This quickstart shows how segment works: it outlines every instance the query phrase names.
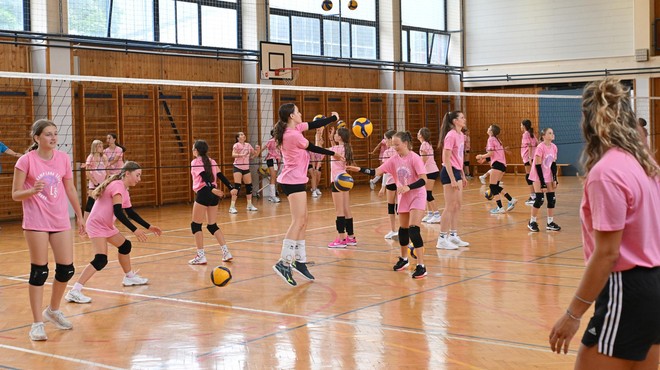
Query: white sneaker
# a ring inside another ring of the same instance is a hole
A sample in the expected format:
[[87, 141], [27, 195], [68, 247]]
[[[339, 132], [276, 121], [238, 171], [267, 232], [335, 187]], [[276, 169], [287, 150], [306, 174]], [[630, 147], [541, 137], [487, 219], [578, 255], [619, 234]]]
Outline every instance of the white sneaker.
[[205, 256], [206, 255], [201, 255], [201, 257], [198, 253], [194, 258], [188, 261], [188, 264], [193, 265], [205, 265], [207, 264], [207, 260]]
[[280, 203], [281, 201], [279, 197], [275, 196], [270, 196], [269, 199], [270, 202], [276, 203]]
[[234, 207], [230, 207], [229, 209], [229, 213], [232, 214], [237, 214], [238, 212], [236, 208]]
[[434, 214], [427, 222], [427, 223], [432, 224], [439, 224], [441, 221], [441, 215], [439, 214]]
[[452, 243], [446, 238], [439, 237], [437, 243], [436, 248], [439, 249], [454, 250], [459, 248], [458, 246]]
[[486, 185], [486, 174], [479, 176], [479, 181], [480, 179], [481, 184]]
[[65, 296], [65, 301], [76, 303], [83, 304], [89, 303], [93, 300], [89, 297], [85, 296], [82, 292], [82, 291], [74, 289], [71, 289]]
[[495, 208], [490, 210], [489, 213], [492, 214], [501, 214], [505, 213], [505, 210], [503, 208], [497, 207]]
[[471, 244], [469, 243], [464, 241], [457, 235], [450, 235], [448, 239], [449, 241], [450, 242], [459, 247], [467, 247]]
[[125, 286], [129, 286], [144, 285], [148, 283], [148, 279], [140, 276], [135, 273], [134, 277], [130, 277], [124, 276], [123, 281], [123, 285]]
[[369, 179], [369, 185], [371, 190], [375, 190], [375, 186], [376, 184], [373, 180], [372, 178], [370, 181]]
[[322, 195], [322, 193], [318, 187], [316, 190], [317, 195], [320, 196]]
[[30, 330], [29, 335], [30, 339], [33, 341], [44, 341], [48, 339], [45, 330], [43, 321], [38, 323], [33, 323]]
[[512, 198], [512, 200], [508, 202], [507, 211], [507, 212], [513, 210], [517, 202], [518, 202], [516, 198]]
[[231, 261], [233, 258], [232, 254], [229, 251], [226, 247], [222, 249], [222, 255], [223, 253], [222, 261], [225, 262]]
[[317, 194], [317, 190], [315, 189], [311, 191], [311, 196], [314, 198], [318, 198], [319, 196], [319, 194]]
[[61, 310], [53, 311], [48, 306], [43, 312], [43, 318], [48, 321], [52, 322], [58, 329], [69, 330], [73, 328], [71, 322], [66, 319], [63, 314]]
[[393, 237], [398, 236], [398, 232], [396, 231], [390, 231], [383, 237], [386, 239], [393, 239]]
[[421, 222], [428, 222], [432, 217], [433, 219], [433, 212], [429, 212], [422, 218]]
[[248, 210], [246, 211], [258, 211], [258, 208], [257, 208], [251, 204], [249, 205], [248, 205], [246, 209]]

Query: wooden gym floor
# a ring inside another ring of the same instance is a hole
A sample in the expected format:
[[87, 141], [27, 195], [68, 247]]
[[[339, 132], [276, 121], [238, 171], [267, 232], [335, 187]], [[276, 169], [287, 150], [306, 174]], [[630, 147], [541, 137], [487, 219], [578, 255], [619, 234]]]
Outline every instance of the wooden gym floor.
[[[383, 239], [388, 230], [386, 203], [366, 186], [358, 186], [351, 193], [358, 246], [334, 251], [325, 247], [335, 236], [334, 207], [328, 190], [318, 199], [309, 198], [309, 223], [306, 249], [317, 281], [307, 282], [295, 274], [299, 287], [289, 287], [270, 268], [279, 257], [282, 239], [290, 220], [286, 198], [279, 205], [257, 200], [258, 212], [245, 213], [245, 199], [239, 199], [237, 216], [227, 214], [228, 200], [221, 202], [218, 223], [226, 237], [235, 261], [223, 264], [232, 270], [234, 280], [223, 289], [210, 285], [209, 271], [221, 261], [218, 248], [205, 232], [208, 266], [190, 266], [186, 262], [195, 255], [190, 229], [190, 205], [140, 209], [141, 216], [165, 230], [160, 238], [151, 235], [147, 243], [134, 242], [132, 260], [141, 275], [150, 278], [149, 286], [123, 287], [115, 250], [110, 250], [108, 266], [92, 278], [84, 291], [94, 302], [84, 305], [63, 302], [62, 310], [75, 326], [71, 331], [61, 331], [46, 323], [48, 342], [31, 342], [27, 336], [31, 322], [27, 285], [29, 258], [19, 222], [2, 224], [0, 250], [0, 369], [86, 368], [93, 369], [137, 368], [184, 369], [243, 368], [332, 368], [361, 369], [398, 368], [461, 369], [571, 369], [580, 338], [574, 339], [569, 355], [552, 354], [546, 342], [549, 330], [568, 303], [581, 277], [583, 266], [578, 208], [582, 193], [580, 180], [561, 176], [555, 220], [564, 228], [559, 232], [528, 233], [529, 207], [523, 204], [528, 195], [523, 176], [506, 175], [504, 189], [520, 200], [515, 210], [505, 215], [488, 215], [493, 203], [483, 200], [484, 187], [475, 178], [466, 190], [460, 234], [472, 246], [455, 251], [436, 250], [435, 245], [440, 226], [423, 224], [422, 231], [426, 246], [427, 279], [412, 280], [409, 272], [391, 271], [399, 252], [398, 242]], [[75, 239], [76, 278], [92, 257], [89, 240]], [[442, 189], [438, 182], [434, 193], [442, 207]], [[543, 207], [539, 219], [543, 225], [546, 214]]]

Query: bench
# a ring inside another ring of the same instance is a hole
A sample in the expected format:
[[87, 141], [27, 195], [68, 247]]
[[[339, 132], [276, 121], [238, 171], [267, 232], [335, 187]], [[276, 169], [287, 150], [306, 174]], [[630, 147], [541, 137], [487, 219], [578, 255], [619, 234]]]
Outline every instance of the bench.
[[[473, 167], [473, 175], [475, 176], [487, 172], [490, 168], [490, 164], [486, 163], [482, 164], [475, 164]], [[507, 170], [513, 169], [514, 176], [519, 174], [519, 167], [521, 174], [525, 174], [524, 164], [520, 163], [512, 163], [514, 164], [509, 163], [507, 166]], [[561, 164], [557, 163], [557, 176], [562, 176], [562, 167], [567, 167], [571, 164]]]

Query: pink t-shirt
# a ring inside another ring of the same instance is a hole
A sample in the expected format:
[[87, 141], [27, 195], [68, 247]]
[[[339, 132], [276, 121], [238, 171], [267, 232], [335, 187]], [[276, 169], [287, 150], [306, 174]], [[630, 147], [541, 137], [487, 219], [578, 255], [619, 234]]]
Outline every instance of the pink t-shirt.
[[279, 161], [281, 157], [281, 154], [279, 148], [277, 148], [277, 144], [275, 139], [271, 137], [267, 142], [265, 146], [267, 150], [267, 153], [266, 160], [271, 159], [277, 160]]
[[443, 143], [443, 150], [451, 150], [450, 162], [452, 167], [460, 171], [463, 167], [464, 155], [464, 147], [465, 143], [464, 134], [455, 130], [450, 130], [445, 137]]
[[[202, 178], [200, 174], [205, 171], [203, 162], [201, 157], [197, 157], [191, 161], [191, 172], [193, 185], [192, 186], [192, 191], [197, 192], [201, 189], [207, 185]], [[212, 173], [210, 175], [213, 180], [213, 184], [217, 189], [217, 181], [216, 174], [221, 171], [215, 160], [209, 158], [211, 165], [211, 169]]]
[[90, 154], [86, 159], [85, 170], [87, 171], [88, 183], [88, 189], [94, 189], [99, 184], [103, 182], [107, 176], [107, 173], [105, 169], [104, 156], [102, 155], [97, 158]]
[[310, 142], [303, 136], [302, 132], [308, 130], [308, 123], [302, 122], [294, 128], [286, 128], [284, 133], [281, 148], [283, 160], [282, 170], [276, 181], [282, 184], [304, 184], [308, 183], [307, 170], [310, 160], [309, 152], [306, 149]]
[[[331, 178], [333, 181], [341, 174], [346, 172], [346, 161], [340, 161], [336, 160], [332, 159], [331, 162]], [[345, 151], [344, 143], [340, 145], [336, 145], [328, 149], [344, 157]]]
[[420, 149], [420, 155], [423, 161], [426, 160], [425, 165], [426, 173], [428, 174], [440, 171], [439, 170], [434, 157], [434, 150], [429, 142], [426, 141], [421, 144]]
[[525, 131], [522, 136], [521, 147], [521, 156], [523, 163], [527, 163], [527, 162], [531, 163], [534, 159], [530, 156], [535, 153], [538, 142], [535, 136], [532, 138], [529, 132]]
[[240, 154], [240, 156], [235, 158], [234, 159], [233, 165], [238, 168], [242, 170], [249, 170], [249, 166], [250, 156], [254, 149], [251, 144], [246, 142], [242, 143], [238, 142], [233, 145], [232, 151], [236, 153]]
[[380, 147], [379, 154], [379, 158], [383, 161], [382, 159], [384, 155], [384, 153], [388, 148], [387, 143], [387, 139], [383, 138], [380, 143], [379, 145]]
[[594, 230], [603, 231], [623, 231], [618, 258], [612, 271], [624, 271], [639, 266], [650, 268], [660, 266], [660, 241], [658, 229], [660, 222], [660, 177], [650, 178], [632, 155], [618, 148], [614, 148], [607, 151], [590, 171], [585, 182], [580, 214], [582, 221], [582, 230], [585, 260], [588, 261], [595, 249]]
[[31, 189], [37, 181], [42, 180], [45, 184], [44, 190], [22, 201], [23, 215], [22, 227], [26, 230], [57, 232], [71, 229], [68, 210], [68, 200], [63, 181], [73, 178], [70, 157], [65, 153], [54, 149], [51, 160], [44, 160], [38, 156], [37, 150], [33, 150], [20, 157], [14, 167], [26, 174], [23, 190]]
[[494, 136], [490, 136], [487, 142], [486, 151], [488, 152], [492, 152], [491, 159], [491, 164], [494, 162], [499, 162], [506, 165], [505, 153], [502, 145], [498, 139]]
[[[120, 171], [124, 164], [123, 159], [123, 151], [120, 146], [115, 146], [114, 150], [110, 149], [109, 147], [104, 149], [103, 153], [108, 160], [108, 167], [107, 169], [108, 175], [112, 175], [120, 173]], [[114, 165], [109, 163], [118, 157], [119, 159]]]
[[[396, 150], [392, 147], [388, 147], [383, 153], [383, 154], [381, 158], [382, 163], [384, 163], [390, 158], [397, 155]], [[394, 184], [395, 182], [393, 176], [388, 176], [386, 180], [386, 185]]]
[[312, 168], [319, 169], [322, 167], [322, 160], [323, 162], [325, 156], [323, 154], [317, 153], [309, 152], [310, 160], [310, 164]]
[[[409, 153], [403, 157], [397, 154], [391, 157], [383, 164], [379, 167], [382, 171], [391, 174], [398, 188], [412, 184], [420, 178], [420, 175], [426, 174], [425, 166], [420, 156], [413, 151], [409, 151]], [[426, 190], [423, 186], [399, 195], [398, 200], [400, 212], [407, 212], [411, 209], [425, 209]]]
[[114, 222], [116, 218], [114, 214], [112, 197], [117, 194], [121, 195], [122, 199], [122, 208], [131, 208], [130, 196], [127, 189], [122, 180], [115, 180], [108, 184], [104, 191], [96, 201], [92, 210], [88, 217], [86, 224], [86, 230], [90, 238], [99, 237], [108, 238], [120, 232], [115, 226]]
[[537, 161], [537, 157], [541, 158], [541, 164], [543, 175], [544, 180], [547, 184], [553, 180], [551, 168], [552, 163], [557, 161], [557, 152], [558, 150], [555, 144], [553, 143], [549, 146], [545, 145], [545, 143], [542, 143], [537, 146], [533, 159], [533, 162], [530, 170], [529, 179], [532, 181], [539, 181], [538, 173], [536, 169]]

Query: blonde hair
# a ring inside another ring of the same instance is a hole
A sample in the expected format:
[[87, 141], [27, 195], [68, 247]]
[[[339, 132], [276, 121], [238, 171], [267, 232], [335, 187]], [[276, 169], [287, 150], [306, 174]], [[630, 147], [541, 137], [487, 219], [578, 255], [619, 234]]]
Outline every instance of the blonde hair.
[[614, 147], [622, 149], [635, 157], [647, 175], [652, 177], [660, 175], [660, 169], [643, 142], [637, 129], [638, 122], [632, 107], [629, 89], [623, 86], [618, 79], [612, 78], [592, 82], [585, 87], [582, 97], [582, 130], [586, 143], [582, 156], [582, 161], [587, 174], [602, 157], [606, 151]]
[[112, 182], [118, 180], [122, 180], [125, 176], [127, 172], [133, 172], [141, 168], [139, 164], [135, 162], [131, 161], [127, 161], [121, 169], [120, 173], [113, 175], [109, 177], [94, 190], [91, 194], [94, 199], [98, 199], [103, 193], [106, 187]]
[[[103, 143], [101, 140], [93, 140], [92, 144], [91, 145], [90, 156], [91, 154], [93, 158], [97, 153], [97, 149], [99, 145], [100, 145], [102, 148], [104, 144]], [[99, 155], [101, 156], [104, 154], [102, 153]]]

